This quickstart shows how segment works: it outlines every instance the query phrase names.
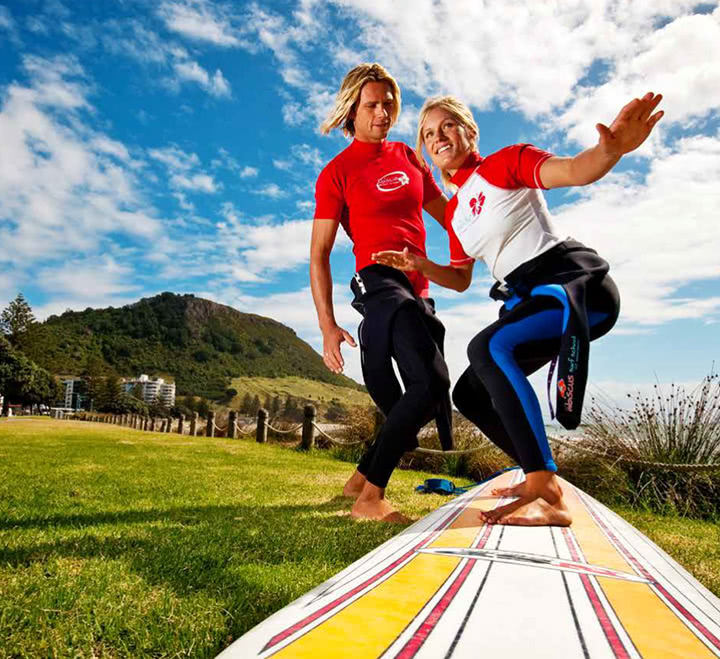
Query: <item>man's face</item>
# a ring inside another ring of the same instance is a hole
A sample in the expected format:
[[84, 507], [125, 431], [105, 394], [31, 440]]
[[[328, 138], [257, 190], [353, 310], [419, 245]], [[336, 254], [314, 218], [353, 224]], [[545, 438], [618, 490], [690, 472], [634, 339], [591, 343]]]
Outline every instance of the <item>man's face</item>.
[[355, 138], [363, 142], [380, 142], [385, 139], [392, 125], [391, 118], [395, 102], [390, 86], [384, 82], [368, 82], [362, 88], [359, 100], [352, 116], [354, 120]]

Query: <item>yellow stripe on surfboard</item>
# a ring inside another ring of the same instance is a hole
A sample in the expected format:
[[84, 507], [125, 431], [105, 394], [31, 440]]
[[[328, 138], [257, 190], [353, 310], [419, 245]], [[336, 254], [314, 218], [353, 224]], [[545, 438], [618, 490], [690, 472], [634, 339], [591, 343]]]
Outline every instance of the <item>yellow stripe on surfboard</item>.
[[[625, 581], [598, 576], [598, 581], [609, 602], [641, 656], [662, 659], [674, 657], [685, 659], [699, 659], [716, 657], [675, 614], [652, 589], [649, 584]], [[635, 573], [634, 569], [608, 539], [579, 498], [574, 487], [567, 485], [564, 489], [573, 520], [571, 528], [581, 548], [587, 563], [605, 566], [625, 573]]]
[[[341, 648], [344, 659], [356, 659], [380, 656], [418, 614], [459, 564], [461, 558], [424, 554], [417, 554], [412, 560], [389, 578], [321, 624], [273, 656], [277, 657], [316, 658], [323, 655], [329, 648]], [[488, 509], [494, 505], [493, 501], [479, 499], [472, 502], [449, 527], [440, 534], [428, 547], [469, 547], [477, 536], [481, 526], [478, 521], [479, 511]], [[510, 472], [493, 481], [493, 486], [506, 487], [516, 472]]]

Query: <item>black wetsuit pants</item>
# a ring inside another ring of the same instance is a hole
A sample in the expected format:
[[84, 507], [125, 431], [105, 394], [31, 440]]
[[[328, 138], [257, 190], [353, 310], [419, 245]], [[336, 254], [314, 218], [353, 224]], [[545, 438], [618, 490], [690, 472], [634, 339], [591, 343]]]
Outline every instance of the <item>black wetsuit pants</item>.
[[[484, 434], [524, 469], [525, 473], [541, 470], [556, 471], [546, 434], [539, 401], [526, 376], [536, 371], [558, 355], [564, 322], [562, 304], [553, 296], [540, 295], [526, 297], [513, 305], [506, 303], [501, 310], [499, 319], [479, 333], [467, 346], [470, 365], [457, 382], [453, 392], [453, 403], [463, 415], [477, 425]], [[591, 341], [608, 332], [616, 322], [619, 311], [619, 295], [616, 287], [609, 275], [588, 285], [585, 304]]]
[[[386, 487], [391, 474], [399, 462], [404, 452], [417, 448], [417, 435], [420, 429], [436, 416], [439, 402], [443, 396], [447, 397], [450, 385], [448, 370], [437, 343], [425, 316], [414, 303], [402, 305], [395, 311], [390, 329], [390, 344], [391, 354], [397, 365], [405, 388], [404, 393], [398, 384], [390, 359], [368, 365], [369, 360], [364, 358], [363, 373], [368, 391], [376, 404], [387, 417], [372, 445], [360, 460], [357, 469], [371, 483], [379, 487]], [[373, 337], [364, 336], [362, 325], [359, 332], [360, 348], [363, 352], [372, 349]]]

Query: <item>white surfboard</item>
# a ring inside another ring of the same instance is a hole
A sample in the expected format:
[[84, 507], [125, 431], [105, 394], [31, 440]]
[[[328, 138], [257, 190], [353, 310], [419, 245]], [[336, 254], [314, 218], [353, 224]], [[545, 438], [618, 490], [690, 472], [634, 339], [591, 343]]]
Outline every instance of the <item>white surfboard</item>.
[[489, 495], [490, 489], [519, 480], [519, 471], [507, 472], [444, 505], [249, 631], [219, 655], [224, 659], [322, 657], [408, 659], [479, 657], [615, 658], [662, 657], [695, 658], [720, 657], [720, 600], [645, 536], [600, 503], [563, 480], [563, 486], [574, 521], [570, 528], [544, 527], [528, 528], [480, 524], [477, 511], [490, 509], [503, 502]]

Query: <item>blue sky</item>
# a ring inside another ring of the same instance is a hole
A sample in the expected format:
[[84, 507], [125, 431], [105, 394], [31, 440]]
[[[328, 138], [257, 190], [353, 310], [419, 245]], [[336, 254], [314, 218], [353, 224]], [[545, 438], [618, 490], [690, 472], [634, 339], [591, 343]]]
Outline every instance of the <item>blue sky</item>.
[[[480, 150], [485, 154], [515, 142], [529, 142], [568, 156], [596, 142], [595, 123], [610, 123], [625, 102], [648, 91], [663, 92], [666, 115], [649, 141], [600, 183], [581, 190], [557, 190], [546, 195], [559, 232], [582, 240], [607, 258], [622, 295], [622, 317], [614, 332], [592, 347], [591, 380], [612, 397], [659, 382], [697, 382], [720, 358], [720, 119], [720, 10], [717, 3], [568, 1], [564, 3], [483, 3], [455, 0], [401, 2], [358, 0], [255, 3], [187, 0], [64, 3], [59, 0], [6, 1], [0, 5], [0, 305], [22, 291], [40, 318], [72, 308], [120, 306], [163, 291], [188, 292], [283, 321], [318, 349], [321, 344], [308, 283], [308, 252], [315, 179], [322, 166], [347, 144], [340, 133], [323, 138], [317, 128], [330, 107], [344, 72], [360, 61], [380, 61], [396, 76], [403, 92], [404, 111], [390, 138], [413, 143], [417, 110], [428, 95], [451, 92], [471, 104], [480, 128]], [[464, 294], [432, 289], [448, 331], [448, 360], [454, 380], [466, 366], [465, 348], [470, 338], [497, 315], [497, 305], [487, 299], [488, 274], [480, 265], [472, 288]], [[354, 334], [359, 317], [348, 305], [353, 259], [347, 239], [339, 238], [332, 259], [336, 312], [339, 322]], [[448, 261], [445, 233], [427, 217], [429, 254], [437, 261]], [[360, 379], [358, 352], [346, 349], [347, 374]]]

